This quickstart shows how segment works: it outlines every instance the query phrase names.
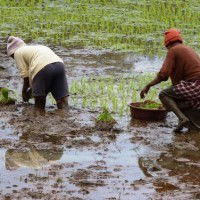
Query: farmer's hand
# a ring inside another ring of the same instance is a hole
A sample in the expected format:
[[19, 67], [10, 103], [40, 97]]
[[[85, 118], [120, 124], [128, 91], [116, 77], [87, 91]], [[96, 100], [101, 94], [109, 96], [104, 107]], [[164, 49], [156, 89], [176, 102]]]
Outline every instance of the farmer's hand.
[[150, 88], [150, 86], [148, 84], [147, 87], [146, 85], [140, 93], [140, 97], [143, 99], [148, 92]]

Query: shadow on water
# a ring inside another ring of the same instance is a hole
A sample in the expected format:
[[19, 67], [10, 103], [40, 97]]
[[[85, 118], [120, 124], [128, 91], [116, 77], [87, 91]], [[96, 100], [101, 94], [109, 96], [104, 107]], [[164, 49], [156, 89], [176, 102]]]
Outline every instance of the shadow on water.
[[156, 57], [152, 59], [148, 57], [140, 57], [136, 55], [131, 52], [120, 52], [100, 50], [88, 49], [59, 49], [55, 48], [56, 52], [63, 58], [66, 64], [69, 75], [73, 77], [73, 78], [82, 76], [91, 75], [95, 76], [96, 75], [104, 76], [109, 75], [115, 75], [115, 76], [129, 73], [148, 72], [155, 72], [161, 67], [162, 63], [162, 59]]

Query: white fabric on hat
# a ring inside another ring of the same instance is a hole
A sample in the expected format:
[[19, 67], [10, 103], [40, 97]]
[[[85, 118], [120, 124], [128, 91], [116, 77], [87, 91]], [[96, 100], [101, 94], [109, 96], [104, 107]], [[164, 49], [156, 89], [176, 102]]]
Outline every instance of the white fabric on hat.
[[21, 47], [25, 45], [26, 45], [24, 41], [21, 39], [17, 37], [11, 36], [9, 36], [7, 43], [7, 55], [10, 56], [15, 53], [16, 50]]

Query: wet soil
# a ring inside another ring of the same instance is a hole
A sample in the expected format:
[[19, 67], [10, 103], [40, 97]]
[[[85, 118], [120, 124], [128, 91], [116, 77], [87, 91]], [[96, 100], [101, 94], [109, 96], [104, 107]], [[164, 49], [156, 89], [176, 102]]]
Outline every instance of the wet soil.
[[[199, 133], [194, 132], [179, 134], [174, 134], [173, 129], [177, 122], [176, 117], [170, 113], [165, 121], [155, 123], [151, 122], [131, 121], [130, 115], [122, 118], [116, 117], [118, 124], [110, 131], [96, 130], [94, 119], [98, 113], [73, 107], [66, 113], [58, 112], [55, 106], [47, 103], [46, 116], [36, 117], [32, 114], [33, 104], [23, 104], [20, 97], [15, 105], [0, 107], [0, 171], [0, 199], [11, 200], [15, 199], [24, 200], [34, 199], [63, 200], [105, 200], [162, 199], [200, 199], [199, 189], [200, 185], [200, 158], [199, 154], [200, 142]], [[106, 51], [84, 50], [68, 50], [56, 47], [56, 52], [64, 59], [69, 82], [75, 78], [94, 74], [104, 76], [111, 73], [117, 76], [123, 73], [136, 73], [138, 69], [134, 67], [142, 60], [129, 53], [118, 53]], [[0, 53], [0, 64], [4, 69], [0, 69], [0, 85], [21, 92], [21, 81], [12, 59], [8, 59], [5, 55]]]

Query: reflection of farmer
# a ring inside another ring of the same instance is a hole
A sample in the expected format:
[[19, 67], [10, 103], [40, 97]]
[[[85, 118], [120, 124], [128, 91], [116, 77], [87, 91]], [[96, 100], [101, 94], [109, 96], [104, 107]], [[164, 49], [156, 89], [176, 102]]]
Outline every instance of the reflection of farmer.
[[6, 169], [10, 170], [14, 170], [20, 167], [25, 167], [34, 169], [38, 169], [44, 167], [53, 163], [53, 161], [59, 160], [61, 157], [63, 152], [62, 151], [48, 150], [38, 150], [34, 148], [31, 149], [27, 151], [21, 150], [22, 151], [15, 149], [17, 150], [7, 150], [6, 154], [5, 155], [5, 161]]
[[[150, 88], [151, 87], [163, 81], [167, 81], [170, 76], [173, 86], [169, 88], [162, 91], [159, 95], [159, 97], [164, 106], [170, 111], [173, 111], [179, 119], [179, 123], [175, 131], [180, 131], [183, 127], [187, 127], [190, 121], [197, 126], [198, 120], [195, 121], [193, 113], [197, 116], [200, 116], [200, 112], [197, 111], [200, 109], [200, 57], [189, 47], [184, 45], [179, 31], [175, 29], [170, 29], [165, 32], [165, 45], [168, 50], [166, 58], [160, 71], [154, 80], [144, 87], [140, 94], [141, 98], [144, 98], [145, 94], [147, 94]], [[184, 113], [184, 108], [189, 108], [189, 112]]]
[[57, 103], [58, 109], [66, 108], [68, 105], [68, 87], [65, 73], [64, 66], [62, 59], [55, 54], [51, 49], [45, 46], [39, 45], [26, 45], [22, 39], [16, 37], [10, 36], [7, 43], [7, 54], [15, 59], [18, 68], [22, 77], [23, 77], [24, 81], [22, 92], [23, 101], [27, 102], [30, 98], [30, 93], [28, 89], [30, 86], [32, 89], [32, 94], [35, 99], [35, 109], [36, 113], [44, 114], [45, 108], [46, 97], [49, 92], [51, 92]]

